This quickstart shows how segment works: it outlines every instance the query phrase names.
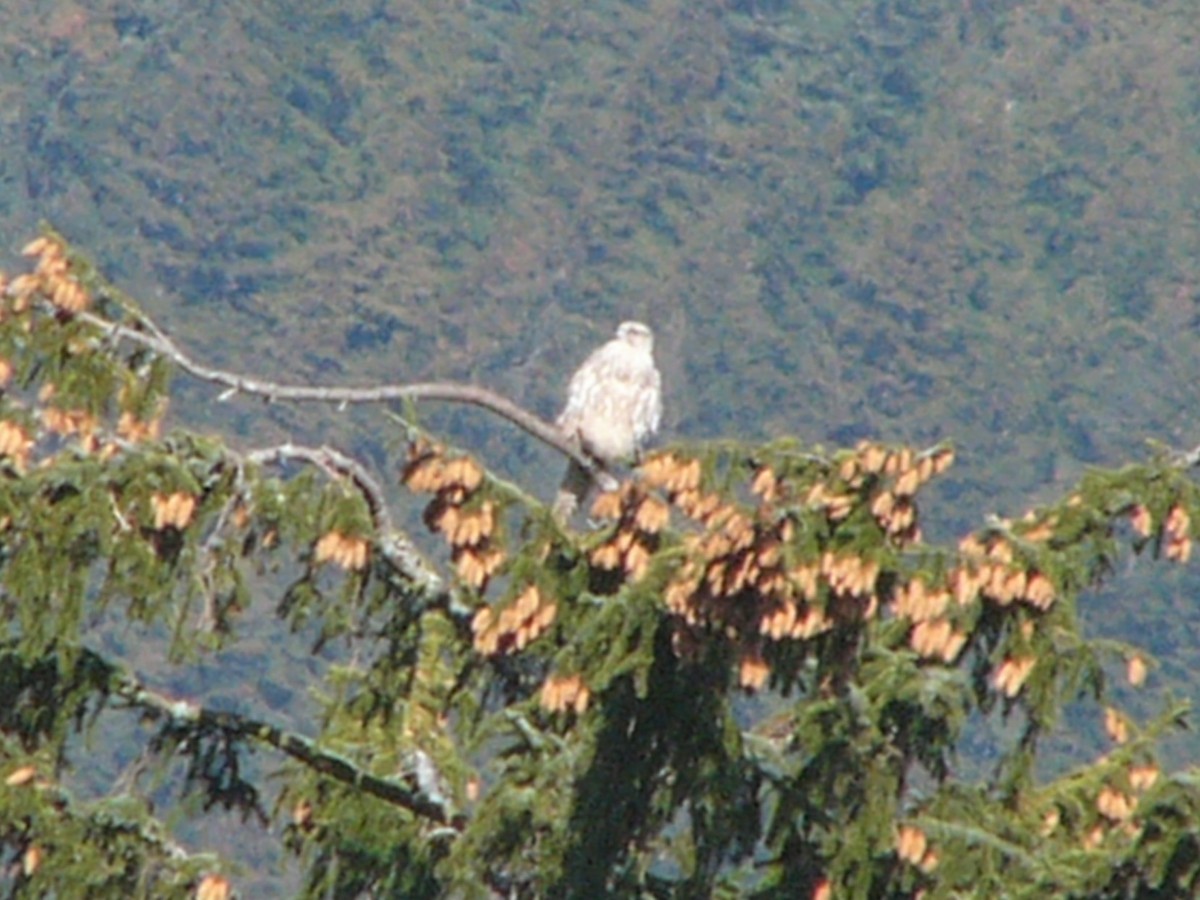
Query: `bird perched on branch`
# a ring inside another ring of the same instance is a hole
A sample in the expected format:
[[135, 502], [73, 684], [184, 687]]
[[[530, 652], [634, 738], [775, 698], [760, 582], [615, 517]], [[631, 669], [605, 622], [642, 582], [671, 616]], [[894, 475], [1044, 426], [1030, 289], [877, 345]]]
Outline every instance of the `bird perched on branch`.
[[[558, 427], [586, 453], [605, 466], [639, 456], [646, 442], [658, 429], [661, 416], [661, 378], [653, 357], [653, 336], [650, 328], [640, 322], [626, 321], [618, 327], [615, 338], [593, 352], [571, 378], [566, 404], [557, 421]], [[555, 517], [564, 522], [584, 500], [592, 485], [593, 478], [581, 465], [571, 461], [553, 506]]]

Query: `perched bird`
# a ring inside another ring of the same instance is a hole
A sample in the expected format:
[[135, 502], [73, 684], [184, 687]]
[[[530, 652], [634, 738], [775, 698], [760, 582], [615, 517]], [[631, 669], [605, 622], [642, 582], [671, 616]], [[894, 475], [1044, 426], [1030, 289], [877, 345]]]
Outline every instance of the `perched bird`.
[[[653, 357], [653, 336], [650, 328], [640, 322], [626, 321], [618, 327], [615, 338], [593, 352], [570, 379], [566, 404], [557, 421], [558, 427], [571, 439], [577, 441], [582, 451], [606, 466], [638, 456], [647, 441], [658, 429], [661, 415], [661, 378]], [[554, 512], [559, 521], [565, 521], [586, 497], [592, 485], [592, 478], [582, 466], [571, 460], [555, 501]]]

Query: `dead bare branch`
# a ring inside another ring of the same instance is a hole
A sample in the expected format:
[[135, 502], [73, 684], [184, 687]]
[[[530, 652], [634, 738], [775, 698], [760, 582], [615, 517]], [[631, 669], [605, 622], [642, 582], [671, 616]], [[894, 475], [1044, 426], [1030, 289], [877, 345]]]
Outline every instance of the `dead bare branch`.
[[104, 331], [111, 339], [130, 342], [168, 358], [180, 368], [200, 380], [228, 388], [221, 396], [222, 401], [240, 393], [264, 398], [269, 401], [316, 402], [340, 405], [382, 403], [406, 400], [458, 403], [476, 406], [498, 415], [537, 439], [575, 461], [601, 481], [606, 473], [605, 467], [581, 450], [576, 442], [556, 427], [496, 392], [479, 386], [449, 382], [430, 382], [361, 388], [290, 385], [249, 377], [203, 365], [182, 350], [177, 343], [141, 312], [129, 311], [138, 317], [136, 328], [116, 322], [90, 312], [77, 313], [78, 318]]

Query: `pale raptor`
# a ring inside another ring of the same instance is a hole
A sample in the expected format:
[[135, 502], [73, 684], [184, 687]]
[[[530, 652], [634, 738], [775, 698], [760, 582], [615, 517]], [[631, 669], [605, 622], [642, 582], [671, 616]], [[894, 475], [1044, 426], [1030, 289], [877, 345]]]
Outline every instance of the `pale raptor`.
[[[661, 378], [653, 357], [653, 335], [649, 327], [639, 322], [627, 321], [620, 324], [614, 338], [593, 352], [573, 375], [569, 384], [566, 404], [557, 421], [558, 427], [570, 438], [578, 441], [582, 450], [606, 466], [625, 460], [638, 458], [647, 441], [658, 429], [661, 417]], [[571, 461], [558, 493], [553, 510], [560, 520], [566, 519], [586, 497], [592, 482], [588, 472]]]

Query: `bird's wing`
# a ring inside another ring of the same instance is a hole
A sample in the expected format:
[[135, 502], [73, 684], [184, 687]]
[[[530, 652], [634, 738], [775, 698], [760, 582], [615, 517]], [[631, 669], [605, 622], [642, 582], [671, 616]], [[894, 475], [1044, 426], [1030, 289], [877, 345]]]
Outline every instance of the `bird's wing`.
[[582, 420], [596, 400], [594, 396], [595, 388], [610, 375], [617, 349], [614, 342], [609, 342], [589, 355], [572, 376], [568, 387], [566, 403], [556, 422], [559, 428], [569, 433], [576, 431]]
[[635, 443], [640, 447], [659, 429], [662, 412], [661, 389], [661, 375], [652, 362], [649, 366], [638, 371], [637, 402], [634, 412]]

